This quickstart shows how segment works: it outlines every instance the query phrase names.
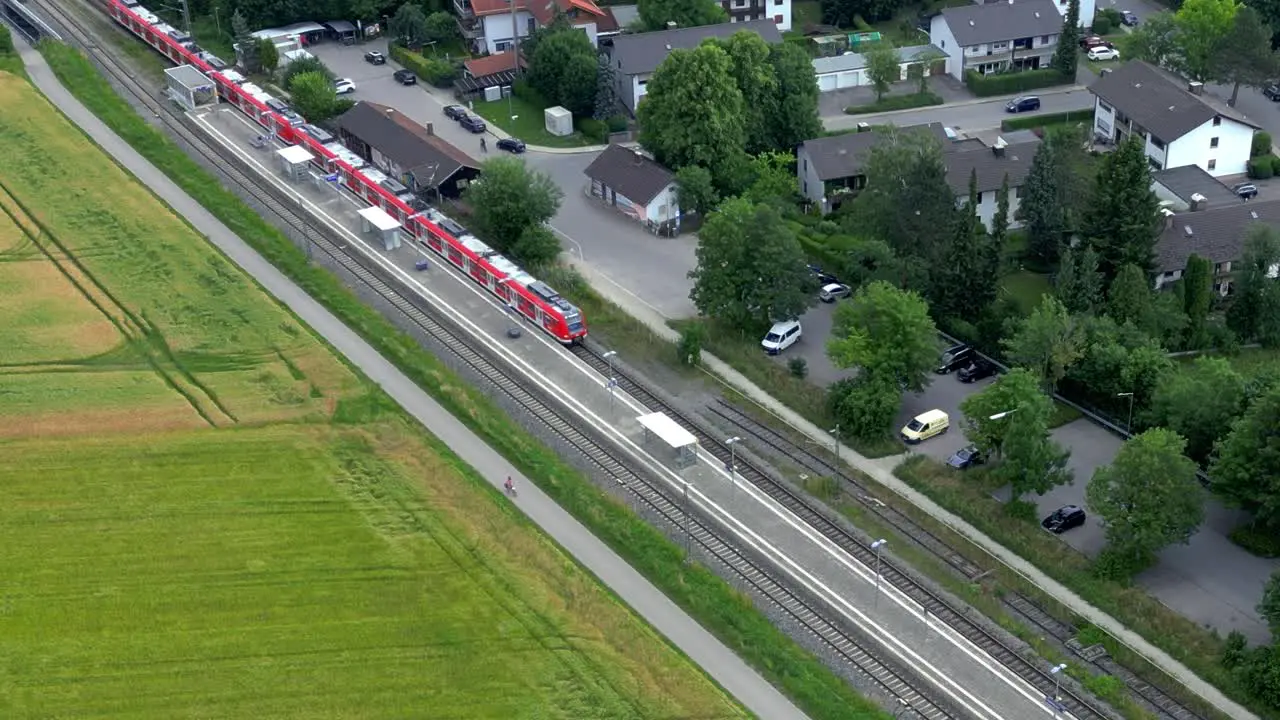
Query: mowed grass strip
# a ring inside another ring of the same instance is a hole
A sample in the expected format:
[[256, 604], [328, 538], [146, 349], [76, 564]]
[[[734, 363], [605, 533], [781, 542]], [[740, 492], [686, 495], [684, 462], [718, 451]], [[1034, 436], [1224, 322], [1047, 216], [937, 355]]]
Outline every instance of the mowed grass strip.
[[10, 717], [250, 717], [345, 718], [388, 717], [492, 718], [745, 718], [745, 714], [541, 536], [394, 420], [371, 433], [305, 425], [175, 434], [137, 441], [80, 440], [59, 444], [19, 442], [5, 448], [10, 475], [0, 492], [0, 713]]

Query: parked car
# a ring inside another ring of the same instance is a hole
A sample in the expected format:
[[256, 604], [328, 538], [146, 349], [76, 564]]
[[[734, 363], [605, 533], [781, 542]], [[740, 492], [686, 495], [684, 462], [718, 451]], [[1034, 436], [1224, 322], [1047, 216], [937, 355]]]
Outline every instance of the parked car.
[[1060, 508], [1049, 515], [1041, 523], [1044, 529], [1055, 534], [1060, 534], [1076, 527], [1083, 525], [1086, 520], [1086, 513], [1083, 508], [1073, 505], [1068, 505]]
[[335, 94], [342, 95], [353, 93], [355, 90], [355, 86], [352, 80], [344, 78], [339, 78], [334, 83]]
[[980, 358], [976, 358], [966, 366], [960, 369], [957, 374], [958, 379], [964, 383], [971, 383], [997, 374], [998, 370], [997, 366], [993, 363], [987, 360]]
[[417, 76], [412, 71], [405, 69], [400, 69], [393, 74], [396, 81], [403, 85], [413, 85], [417, 83]]
[[950, 456], [947, 461], [948, 466], [958, 469], [965, 469], [985, 462], [985, 458], [975, 444], [970, 444]]
[[524, 153], [526, 149], [526, 144], [522, 141], [516, 138], [508, 137], [499, 139], [496, 145], [498, 149], [504, 150], [516, 154]]
[[364, 60], [369, 63], [375, 65], [384, 65], [386, 62], [386, 58], [383, 53], [376, 51], [369, 51], [364, 54]]
[[834, 303], [837, 299], [848, 296], [851, 292], [851, 287], [840, 283], [830, 283], [823, 286], [819, 293], [819, 298], [822, 302], [829, 303]]
[[1280, 102], [1280, 84], [1273, 83], [1264, 88], [1263, 95], [1274, 102]]
[[460, 105], [455, 104], [444, 107], [443, 112], [447, 118], [457, 121], [468, 114], [466, 108]]
[[1233, 186], [1232, 190], [1236, 195], [1244, 200], [1252, 199], [1258, 195], [1258, 188], [1253, 183], [1241, 183]]
[[964, 344], [960, 344], [949, 348], [942, 353], [939, 366], [934, 370], [939, 374], [948, 374], [967, 366], [972, 362], [974, 354], [971, 347]]
[[1098, 46], [1089, 49], [1086, 54], [1088, 59], [1094, 61], [1104, 61], [1117, 60], [1121, 57], [1119, 51], [1114, 48]]
[[949, 416], [941, 410], [935, 409], [920, 414], [911, 420], [900, 432], [901, 438], [908, 444], [914, 444], [946, 432], [949, 428]]
[[1096, 36], [1087, 36], [1080, 39], [1079, 44], [1082, 50], [1088, 50], [1094, 47], [1102, 46], [1103, 47], [1111, 47], [1111, 44], [1101, 37], [1094, 35]]
[[486, 130], [486, 123], [480, 118], [475, 116], [467, 115], [459, 120], [459, 124], [464, 128], [474, 134], [484, 133]]
[[796, 320], [777, 322], [769, 329], [761, 344], [767, 353], [771, 355], [776, 355], [799, 340], [802, 334], [801, 324]]
[[823, 285], [839, 282], [835, 275], [823, 271], [821, 267], [812, 264], [808, 264], [807, 267], [809, 271], [820, 284]]
[[1006, 105], [1006, 111], [1012, 113], [1017, 113], [1038, 110], [1041, 106], [1041, 100], [1036, 96], [1020, 96], [1009, 101]]
[[1131, 27], [1135, 27], [1139, 25], [1139, 18], [1133, 12], [1126, 10], [1120, 11], [1122, 24]]

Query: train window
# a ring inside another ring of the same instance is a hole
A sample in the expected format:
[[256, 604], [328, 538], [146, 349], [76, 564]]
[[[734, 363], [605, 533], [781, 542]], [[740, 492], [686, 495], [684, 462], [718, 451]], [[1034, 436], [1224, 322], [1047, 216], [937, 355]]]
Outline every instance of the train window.
[[438, 252], [443, 250], [443, 242], [441, 238], [428, 232], [428, 243], [430, 247]]
[[549, 313], [545, 313], [542, 322], [545, 329], [552, 330], [556, 328], [558, 318]]
[[481, 265], [477, 263], [473, 263], [471, 269], [471, 274], [476, 281], [483, 285], [488, 285], [490, 276], [486, 269]]
[[463, 267], [463, 257], [460, 251], [456, 248], [450, 247], [448, 251], [448, 259], [454, 264], [459, 267]]

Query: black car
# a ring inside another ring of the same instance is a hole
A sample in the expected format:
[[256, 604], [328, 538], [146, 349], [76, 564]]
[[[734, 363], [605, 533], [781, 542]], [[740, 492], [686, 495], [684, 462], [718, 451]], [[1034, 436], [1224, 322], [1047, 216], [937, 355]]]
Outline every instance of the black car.
[[524, 153], [526, 149], [525, 143], [519, 139], [508, 137], [499, 139], [496, 145], [498, 149], [504, 150], [516, 154]]
[[1012, 113], [1017, 113], [1038, 110], [1041, 106], [1041, 102], [1039, 98], [1035, 96], [1021, 96], [1010, 100], [1006, 105], [1006, 111]]
[[1263, 95], [1274, 102], [1280, 102], [1280, 84], [1270, 84], [1263, 91]]
[[1241, 183], [1233, 186], [1232, 190], [1236, 195], [1244, 200], [1252, 199], [1258, 195], [1258, 188], [1253, 183]]
[[458, 120], [461, 126], [474, 134], [484, 133], [486, 130], [486, 126], [483, 120], [474, 116], [468, 115]]
[[982, 454], [975, 445], [970, 444], [950, 456], [947, 461], [948, 466], [958, 469], [965, 469], [975, 465], [982, 464], [985, 460]]
[[443, 110], [444, 115], [448, 118], [457, 121], [464, 117], [468, 114], [466, 108], [460, 105], [447, 105]]
[[403, 85], [413, 85], [417, 83], [417, 77], [412, 71], [405, 69], [395, 71], [394, 76], [395, 80]]
[[375, 65], [382, 65], [386, 63], [386, 58], [381, 52], [375, 51], [371, 51], [364, 54], [364, 60], [369, 63]]
[[964, 383], [971, 383], [989, 377], [994, 376], [998, 370], [997, 366], [993, 363], [987, 360], [981, 358], [977, 358], [959, 370], [957, 374], [958, 379]]
[[973, 351], [971, 347], [962, 344], [951, 347], [944, 351], [940, 359], [940, 364], [935, 371], [939, 374], [948, 374], [968, 366], [973, 361]]
[[1083, 508], [1072, 505], [1067, 505], [1055, 511], [1044, 519], [1041, 524], [1044, 529], [1055, 534], [1060, 534], [1066, 531], [1084, 524], [1086, 519], [1086, 514]]
[[1139, 25], [1139, 19], [1133, 12], [1126, 10], [1121, 11], [1121, 21], [1124, 26], [1135, 27]]
[[816, 265], [810, 264], [806, 266], [808, 270], [820, 286], [839, 282], [835, 276], [822, 270], [822, 268]]

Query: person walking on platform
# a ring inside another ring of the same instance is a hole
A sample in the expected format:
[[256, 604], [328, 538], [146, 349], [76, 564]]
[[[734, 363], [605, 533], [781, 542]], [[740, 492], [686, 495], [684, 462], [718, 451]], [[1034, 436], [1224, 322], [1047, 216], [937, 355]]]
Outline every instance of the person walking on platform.
[[487, 143], [485, 137], [480, 137], [480, 145], [481, 151], [487, 153]]

